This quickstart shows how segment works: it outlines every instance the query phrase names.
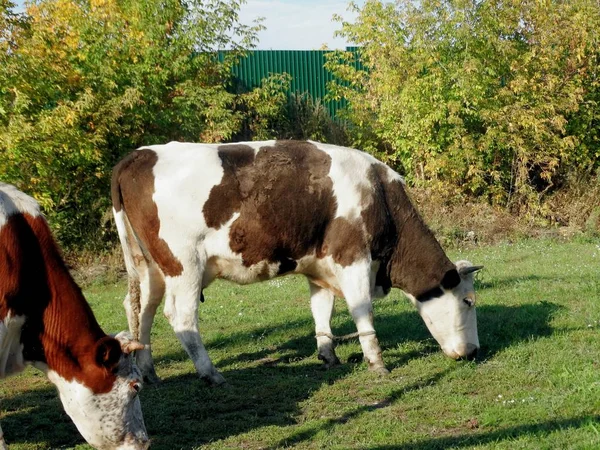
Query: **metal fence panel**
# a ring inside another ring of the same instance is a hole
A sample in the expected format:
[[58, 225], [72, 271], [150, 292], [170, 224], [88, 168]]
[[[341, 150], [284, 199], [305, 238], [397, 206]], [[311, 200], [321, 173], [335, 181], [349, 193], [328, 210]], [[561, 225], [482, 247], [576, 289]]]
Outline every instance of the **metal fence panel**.
[[[290, 93], [309, 93], [315, 100], [319, 99], [328, 110], [331, 117], [335, 117], [337, 111], [345, 106], [345, 101], [326, 102], [325, 97], [327, 93], [327, 82], [333, 80], [333, 75], [324, 68], [326, 54], [332, 52], [327, 50], [256, 50], [250, 52], [233, 67], [233, 72], [239, 87], [245, 90], [250, 90], [260, 85], [262, 79], [276, 73], [287, 73], [291, 76]], [[348, 48], [347, 50], [356, 51], [356, 48]]]

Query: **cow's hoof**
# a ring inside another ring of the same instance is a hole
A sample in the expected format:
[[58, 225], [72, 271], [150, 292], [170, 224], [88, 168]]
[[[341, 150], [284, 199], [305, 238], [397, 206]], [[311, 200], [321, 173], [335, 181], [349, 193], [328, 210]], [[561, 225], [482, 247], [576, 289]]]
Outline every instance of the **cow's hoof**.
[[328, 357], [322, 354], [318, 354], [318, 359], [324, 362], [324, 366], [327, 370], [328, 369], [332, 368], [341, 364], [340, 361], [336, 355], [330, 356]]
[[384, 367], [380, 367], [380, 368], [370, 370], [374, 373], [375, 373], [380, 376], [388, 376], [390, 373], [390, 371]]
[[201, 376], [201, 378], [208, 386], [213, 387], [226, 387], [227, 385], [226, 379], [218, 372], [215, 371], [215, 372], [209, 375], [207, 375]]
[[377, 374], [381, 376], [386, 376], [390, 374], [389, 370], [385, 368], [385, 367], [382, 361], [375, 363], [369, 363], [369, 371], [370, 371]]

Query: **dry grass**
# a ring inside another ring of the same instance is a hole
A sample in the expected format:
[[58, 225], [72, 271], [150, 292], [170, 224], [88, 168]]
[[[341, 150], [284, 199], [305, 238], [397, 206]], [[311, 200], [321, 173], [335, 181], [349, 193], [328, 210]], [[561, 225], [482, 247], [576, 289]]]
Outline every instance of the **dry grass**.
[[596, 237], [600, 235], [600, 181], [589, 180], [589, 183], [577, 182], [572, 187], [563, 189], [545, 199], [539, 206], [535, 215], [519, 216], [514, 214], [506, 208], [496, 207], [481, 201], [468, 201], [463, 203], [451, 202], [424, 189], [410, 189], [411, 195], [419, 210], [428, 225], [434, 232], [445, 248], [451, 248], [478, 245], [491, 245], [507, 242], [515, 242], [529, 238], [553, 238], [567, 240], [577, 237]]
[[98, 253], [89, 251], [79, 252], [67, 252], [64, 256], [73, 276], [78, 284], [82, 286], [88, 286], [93, 283], [113, 283], [123, 278], [126, 274], [121, 248], [118, 244], [108, 250]]

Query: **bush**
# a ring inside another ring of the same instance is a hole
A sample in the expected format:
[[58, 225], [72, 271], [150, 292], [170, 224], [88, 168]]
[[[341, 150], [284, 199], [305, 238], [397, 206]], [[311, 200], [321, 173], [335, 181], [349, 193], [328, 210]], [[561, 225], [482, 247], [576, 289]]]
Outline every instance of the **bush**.
[[[0, 178], [33, 195], [41, 204], [61, 242], [68, 246], [101, 247], [114, 236], [111, 227], [101, 227], [102, 219], [110, 209], [109, 188], [111, 168], [123, 155], [142, 145], [178, 140], [215, 142], [230, 139], [240, 128], [244, 115], [234, 107], [242, 100], [227, 90], [232, 78], [231, 67], [244, 50], [253, 46], [259, 25], [249, 27], [238, 24], [238, 12], [241, 1], [194, 0], [90, 1], [41, 0], [28, 4], [23, 14], [14, 14], [12, 3], [0, 0]], [[217, 49], [232, 48], [220, 59]], [[268, 96], [260, 100], [268, 104]]]
[[358, 52], [336, 52], [326, 63], [339, 79], [331, 85], [334, 99], [345, 97], [350, 103], [345, 117], [354, 125], [352, 139], [356, 146], [366, 148], [404, 173], [411, 184], [427, 187], [459, 202], [474, 197], [482, 198], [494, 205], [506, 206], [522, 214], [538, 214], [544, 198], [561, 186], [571, 170], [592, 172], [599, 167], [600, 142], [598, 138], [600, 86], [599, 56], [600, 40], [600, 10], [595, 0], [556, 2], [520, 0], [511, 3], [498, 0], [472, 1], [403, 0], [395, 3], [368, 0], [362, 8], [354, 7], [359, 15], [355, 23], [344, 23], [340, 34], [359, 46]]

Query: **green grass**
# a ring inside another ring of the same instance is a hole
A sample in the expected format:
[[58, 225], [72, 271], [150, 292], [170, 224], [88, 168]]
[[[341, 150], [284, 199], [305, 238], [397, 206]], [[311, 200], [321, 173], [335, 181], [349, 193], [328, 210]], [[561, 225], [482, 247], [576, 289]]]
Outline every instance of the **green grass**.
[[[336, 351], [344, 364], [326, 372], [317, 359], [306, 283], [303, 279], [290, 277], [244, 287], [218, 281], [205, 292], [206, 302], [200, 306], [200, 330], [214, 362], [230, 383], [227, 388], [208, 388], [196, 377], [191, 364], [163, 316], [158, 314], [153, 333], [156, 368], [164, 383], [145, 387], [141, 394], [146, 423], [155, 449], [283, 448], [380, 449], [600, 449], [600, 241], [560, 243], [552, 241], [528, 241], [519, 243], [450, 252], [453, 259], [465, 258], [486, 266], [477, 281], [479, 330], [482, 351], [476, 362], [452, 361], [443, 355], [412, 306], [398, 290], [375, 304], [376, 326], [390, 376], [382, 378], [367, 372], [356, 340], [341, 344]], [[88, 448], [60, 406], [55, 391], [41, 373], [31, 370], [0, 383], [1, 406], [0, 420], [11, 449]], [[105, 330], [114, 332], [127, 327], [121, 303], [126, 283], [87, 287], [86, 295]], [[345, 334], [355, 330], [344, 303], [338, 299], [333, 324], [334, 334]]]

